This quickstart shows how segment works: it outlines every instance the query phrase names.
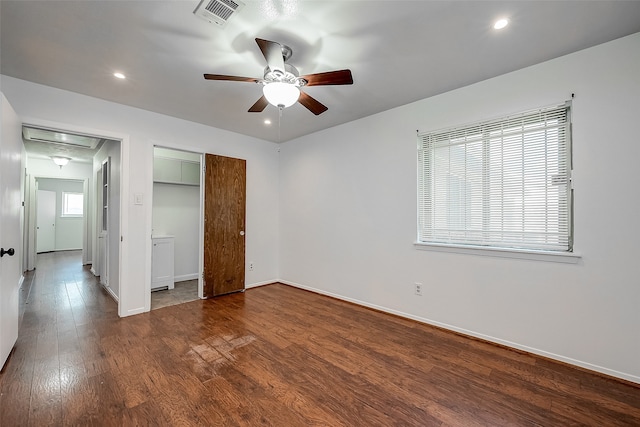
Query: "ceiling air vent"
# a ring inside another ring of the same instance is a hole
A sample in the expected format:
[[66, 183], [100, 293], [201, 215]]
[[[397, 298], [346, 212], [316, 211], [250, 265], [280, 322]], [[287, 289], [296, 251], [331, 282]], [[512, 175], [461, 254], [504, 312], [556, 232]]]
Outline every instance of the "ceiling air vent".
[[239, 1], [229, 0], [201, 0], [193, 13], [198, 16], [221, 27], [224, 27], [229, 19], [243, 8], [245, 4]]
[[23, 137], [26, 141], [43, 142], [68, 146], [76, 148], [83, 148], [92, 150], [96, 148], [100, 142], [101, 138], [88, 135], [76, 134], [64, 131], [34, 127], [28, 125], [24, 125], [22, 130], [23, 132]]

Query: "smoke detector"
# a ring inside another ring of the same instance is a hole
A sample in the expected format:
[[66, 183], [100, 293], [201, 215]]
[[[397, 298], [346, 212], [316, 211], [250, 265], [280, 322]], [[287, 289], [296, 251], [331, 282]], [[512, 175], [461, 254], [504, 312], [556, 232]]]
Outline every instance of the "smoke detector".
[[245, 6], [243, 2], [236, 0], [201, 0], [193, 13], [197, 16], [221, 27], [225, 27], [228, 20]]

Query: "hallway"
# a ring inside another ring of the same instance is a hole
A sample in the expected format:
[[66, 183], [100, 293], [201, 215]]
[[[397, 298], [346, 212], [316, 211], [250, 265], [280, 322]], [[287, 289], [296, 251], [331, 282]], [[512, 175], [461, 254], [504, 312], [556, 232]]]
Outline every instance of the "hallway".
[[[96, 396], [101, 394], [97, 385], [102, 372], [106, 371], [104, 355], [100, 349], [100, 337], [105, 335], [118, 324], [117, 304], [97, 283], [96, 277], [81, 262], [81, 251], [63, 251], [38, 254], [37, 269], [26, 274], [20, 295], [20, 315], [21, 319], [18, 340], [0, 379], [2, 395], [0, 399], [0, 426], [28, 425], [59, 425], [63, 414], [62, 408], [69, 402], [86, 401], [92, 395]], [[87, 409], [83, 404], [69, 408], [67, 414], [79, 420], [80, 412]]]

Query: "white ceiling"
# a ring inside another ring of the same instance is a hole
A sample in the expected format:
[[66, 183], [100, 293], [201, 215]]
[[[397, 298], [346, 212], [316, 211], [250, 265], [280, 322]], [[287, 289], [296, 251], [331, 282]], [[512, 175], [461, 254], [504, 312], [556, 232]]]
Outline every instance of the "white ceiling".
[[[277, 142], [287, 140], [396, 107], [640, 31], [640, 1], [314, 1], [279, 0], [245, 1], [246, 6], [222, 28], [209, 23], [192, 14], [199, 0], [145, 1], [0, 1], [1, 73], [6, 75]], [[284, 110], [279, 133], [277, 107], [269, 106], [261, 113], [246, 112], [261, 95], [261, 87], [253, 83], [203, 80], [203, 73], [226, 74], [262, 78], [265, 61], [254, 39], [258, 37], [282, 43], [294, 49], [290, 61], [302, 74], [351, 68], [355, 84], [348, 86], [317, 86], [304, 89], [330, 109], [317, 117], [298, 103]], [[502, 31], [492, 30], [492, 21], [506, 15], [511, 24]], [[126, 81], [112, 78], [114, 70], [127, 74]], [[270, 127], [263, 124], [267, 117], [274, 122]]]

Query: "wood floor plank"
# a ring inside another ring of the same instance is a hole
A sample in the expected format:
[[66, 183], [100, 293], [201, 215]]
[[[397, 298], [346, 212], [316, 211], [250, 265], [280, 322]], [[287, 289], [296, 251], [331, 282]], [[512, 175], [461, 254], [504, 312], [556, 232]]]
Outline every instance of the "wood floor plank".
[[115, 424], [119, 426], [135, 427], [166, 426], [171, 426], [169, 420], [165, 418], [159, 403], [157, 402], [144, 402], [144, 403], [125, 409], [120, 420], [114, 420]]
[[232, 384], [227, 379], [222, 376], [217, 376], [205, 382], [208, 393], [215, 404], [217, 408], [223, 408], [225, 412], [226, 423], [220, 425], [226, 425], [247, 426], [258, 425], [275, 426], [263, 417], [258, 407], [253, 401], [246, 399], [240, 390], [236, 390]]
[[0, 426], [10, 426], [23, 424], [25, 421], [25, 416], [30, 412], [30, 402], [35, 364], [34, 348], [24, 337], [20, 336], [0, 376]]
[[[323, 396], [321, 401], [328, 401], [327, 396], [331, 396], [334, 411], [344, 417], [346, 421], [351, 420], [359, 425], [397, 425], [405, 423], [412, 425], [440, 425], [439, 421], [433, 419], [418, 406], [408, 403], [411, 408], [407, 408], [407, 403], [400, 400], [392, 394], [378, 392], [374, 385], [361, 376], [351, 374], [325, 361], [318, 355], [313, 354], [309, 349], [296, 345], [291, 348], [287, 357], [290, 362], [290, 369], [294, 362], [305, 364], [305, 368], [301, 375], [301, 382], [308, 384]], [[346, 387], [334, 387], [333, 384], [344, 384]]]
[[[272, 398], [267, 390], [263, 388], [256, 382], [244, 374], [240, 372], [231, 365], [227, 365], [222, 370], [220, 376], [215, 379], [208, 381], [207, 384], [213, 391], [214, 396], [220, 396], [221, 392], [224, 394], [240, 407], [247, 407], [246, 412], [253, 420], [245, 418], [247, 417], [242, 415], [242, 420], [236, 419], [237, 422], [245, 423], [252, 425], [293, 426], [311, 425], [303, 414], [292, 410], [281, 402]], [[219, 385], [219, 378], [223, 378], [227, 386], [224, 391], [214, 388], [214, 384]]]
[[29, 425], [164, 426], [416, 426], [640, 426], [640, 387], [544, 358], [507, 348], [277, 283], [209, 300], [199, 300], [121, 319], [114, 301], [85, 267], [80, 266], [80, 252], [39, 254], [37, 271], [28, 273], [20, 293], [20, 330], [16, 347], [0, 377], [0, 426]]
[[128, 409], [134, 408], [147, 402], [152, 399], [152, 394], [147, 387], [144, 381], [139, 374], [139, 370], [137, 368], [133, 368], [127, 371], [120, 371], [115, 375], [113, 377], [116, 384], [116, 388], [123, 399], [125, 407]]
[[[304, 417], [304, 425], [313, 426], [344, 426], [348, 425], [341, 421], [315, 402], [301, 390], [289, 381], [287, 381], [285, 371], [289, 368], [281, 362], [279, 356], [273, 356], [273, 352], [280, 351], [275, 347], [271, 347], [272, 356], [266, 357], [260, 352], [253, 348], [248, 359], [235, 364], [233, 368], [250, 378], [264, 389], [273, 398], [286, 407]], [[263, 350], [268, 345], [260, 345]]]
[[61, 408], [61, 400], [62, 402], [61, 388], [60, 363], [56, 353], [56, 356], [45, 359], [37, 359], [34, 370], [29, 411], [29, 423], [32, 425], [53, 425], [60, 424], [62, 415]]

